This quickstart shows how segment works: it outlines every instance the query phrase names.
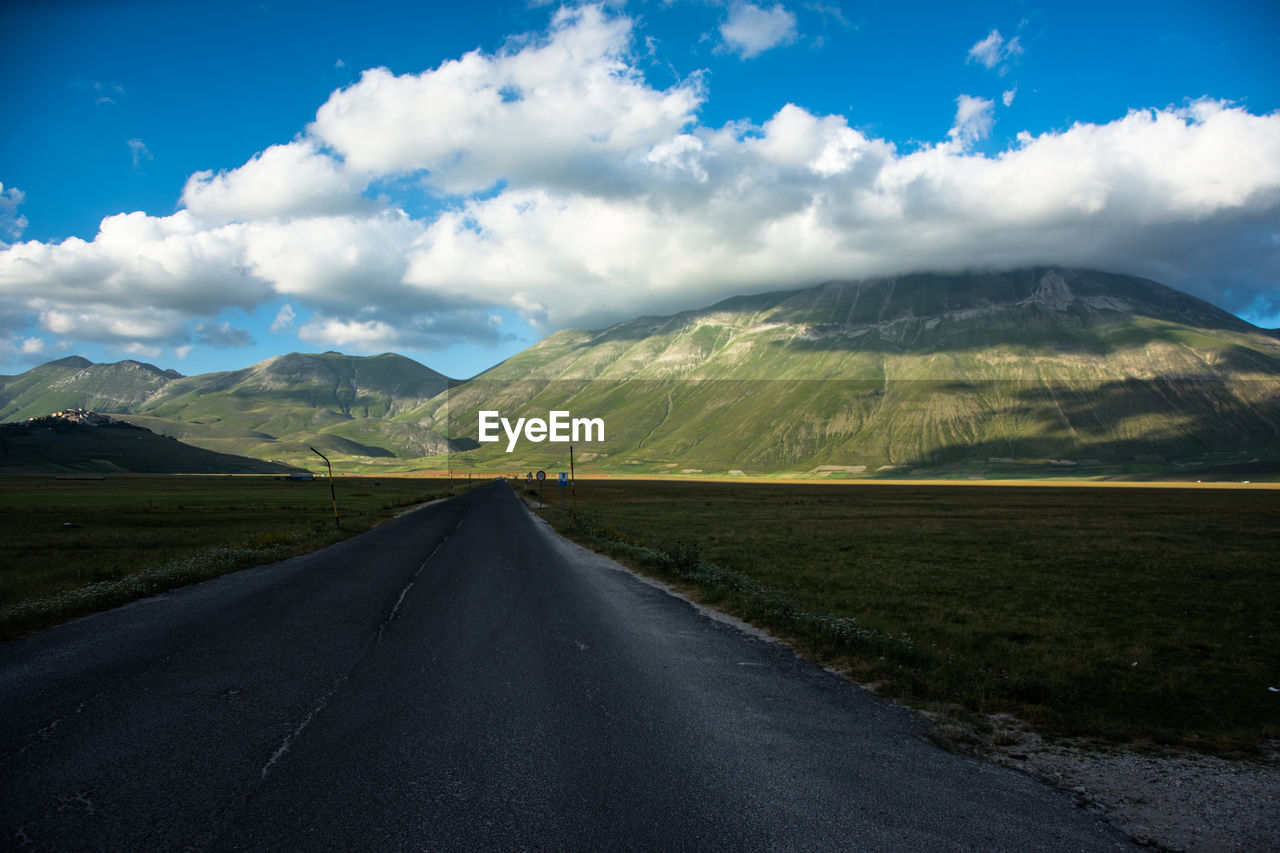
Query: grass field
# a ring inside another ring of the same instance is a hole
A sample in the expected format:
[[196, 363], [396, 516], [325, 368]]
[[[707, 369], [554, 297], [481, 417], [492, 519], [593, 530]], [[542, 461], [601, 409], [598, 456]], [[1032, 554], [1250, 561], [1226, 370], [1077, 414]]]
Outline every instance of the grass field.
[[53, 477], [0, 477], [0, 534], [5, 544], [5, 558], [0, 573], [0, 638], [7, 639], [129, 600], [238, 569], [312, 551], [388, 519], [409, 506], [448, 494], [449, 480], [412, 478], [339, 478], [335, 481], [341, 528], [336, 527], [329, 484], [319, 478], [311, 482], [292, 482], [259, 476], [171, 477], [109, 477], [102, 479], [57, 479]]
[[559, 509], [558, 493], [543, 512], [570, 537], [691, 590], [694, 596], [785, 637], [806, 653], [891, 696], [980, 722], [997, 712], [1012, 713], [1050, 734], [1186, 746], [1217, 753], [1247, 753], [1280, 733], [1280, 663], [1280, 491], [1260, 489], [1023, 486], [768, 484], [579, 481], [576, 524]]

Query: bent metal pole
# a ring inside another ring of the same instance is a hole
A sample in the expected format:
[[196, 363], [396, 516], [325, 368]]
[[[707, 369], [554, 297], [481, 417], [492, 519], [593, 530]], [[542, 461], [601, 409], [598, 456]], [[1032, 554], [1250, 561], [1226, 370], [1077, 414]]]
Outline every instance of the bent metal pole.
[[333, 506], [335, 525], [340, 530], [340, 524], [336, 499], [336, 491], [334, 484], [331, 463], [327, 456], [318, 451], [314, 447], [310, 447], [312, 452], [324, 459], [328, 468], [329, 481]]

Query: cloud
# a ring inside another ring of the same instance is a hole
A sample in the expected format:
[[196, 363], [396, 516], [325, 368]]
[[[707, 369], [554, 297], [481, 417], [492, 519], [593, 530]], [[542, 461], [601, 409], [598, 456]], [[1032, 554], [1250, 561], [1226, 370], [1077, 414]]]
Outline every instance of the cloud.
[[142, 140], [135, 138], [125, 140], [131, 151], [133, 168], [137, 169], [142, 159], [150, 160], [155, 159]]
[[166, 217], [153, 217], [139, 211], [105, 218], [91, 243], [74, 237], [59, 243], [28, 242], [15, 244], [0, 254], [0, 298], [24, 300], [34, 305], [63, 305], [108, 304], [122, 310], [162, 310], [210, 316], [232, 305], [249, 311], [271, 296], [271, 285], [246, 269], [241, 261], [246, 237], [244, 225], [211, 226], [197, 219], [185, 210]]
[[158, 359], [162, 354], [162, 349], [156, 346], [148, 345], [138, 342], [132, 342], [120, 348], [127, 354], [150, 359]]
[[[697, 120], [708, 82], [697, 76], [661, 89], [647, 83], [632, 53], [631, 20], [589, 7], [557, 11], [547, 32], [513, 41], [496, 53], [475, 52], [415, 75], [373, 69], [331, 96], [293, 142], [267, 148], [237, 169], [191, 175], [182, 194], [184, 208], [163, 217], [136, 212], [106, 217], [94, 239], [18, 243], [0, 251], [0, 319], [7, 334], [28, 337], [25, 317], [47, 335], [119, 346], [239, 345], [247, 338], [222, 316], [284, 302], [271, 326], [276, 333], [305, 315], [298, 336], [318, 346], [376, 351], [504, 341], [495, 310], [514, 311], [546, 332], [701, 306], [731, 295], [859, 276], [1042, 264], [1089, 266], [1149, 276], [1235, 309], [1275, 293], [1280, 244], [1280, 113], [1261, 115], [1219, 100], [1131, 112], [1108, 122], [1022, 135], [1003, 151], [988, 150], [995, 102], [962, 94], [946, 138], [905, 150], [850, 126], [848, 118], [784, 104], [764, 122], [734, 121], [713, 127]], [[434, 199], [424, 210], [396, 202], [395, 192], [405, 185], [424, 189]], [[15, 235], [20, 192], [0, 192]]]
[[501, 331], [501, 321], [494, 323], [494, 317], [476, 309], [454, 309], [398, 318], [397, 322], [373, 317], [346, 317], [316, 316], [299, 328], [298, 337], [316, 346], [352, 349], [367, 352], [382, 352], [400, 349], [437, 349], [460, 343], [496, 344], [514, 337]]
[[215, 318], [221, 312], [235, 307], [247, 312], [272, 297], [272, 285], [246, 268], [243, 258], [247, 237], [245, 226], [208, 226], [184, 211], [165, 217], [152, 217], [140, 212], [106, 217], [93, 241], [71, 238], [59, 243], [21, 242], [0, 253], [0, 309], [35, 316], [38, 327], [64, 337], [107, 344], [186, 342], [192, 320]]
[[843, 28], [847, 28], [851, 26], [850, 22], [846, 17], [842, 9], [837, 5], [827, 5], [820, 3], [804, 3], [804, 7], [820, 17], [824, 23], [828, 20], [834, 21], [838, 25]]
[[536, 185], [610, 192], [632, 192], [639, 177], [626, 168], [627, 162], [692, 124], [703, 91], [698, 77], [661, 91], [648, 86], [639, 70], [628, 63], [632, 25], [626, 17], [609, 17], [597, 6], [558, 10], [546, 38], [520, 41], [493, 56], [474, 51], [427, 72], [397, 76], [382, 68], [367, 70], [356, 83], [331, 95], [307, 130], [311, 137], [334, 151], [351, 171], [380, 175], [416, 174], [427, 186], [448, 194], [467, 194], [492, 189], [500, 180], [511, 186]]
[[111, 95], [121, 96], [125, 93], [124, 87], [117, 83], [105, 83], [101, 81], [95, 81], [90, 88], [97, 94], [95, 101], [95, 105], [102, 105], [104, 104], [117, 105], [117, 102]]
[[1016, 84], [1013, 88], [1003, 91], [1002, 96], [1002, 101], [1005, 107], [1011, 106], [1017, 94], [1017, 87]]
[[[1280, 115], [1256, 116], [1224, 104], [1200, 103], [1184, 109], [1135, 111], [1115, 122], [1032, 136], [996, 156], [973, 154], [965, 147], [989, 129], [992, 102], [961, 97], [950, 140], [905, 154], [849, 127], [841, 116], [821, 117], [788, 105], [763, 125], [700, 129], [654, 158], [651, 191], [624, 199], [528, 188], [474, 201], [437, 219], [415, 248], [404, 280], [432, 290], [472, 294], [512, 307], [551, 327], [600, 323], [640, 313], [677, 310], [738, 293], [842, 277], [1044, 263], [1086, 265], [1146, 274], [1212, 296], [1231, 268], [1257, 286], [1267, 286], [1279, 253], [1274, 240], [1248, 238], [1244, 224], [1273, 234], [1280, 201]], [[1229, 149], [1243, 156], [1241, 160], [1218, 156]]]
[[[1022, 54], [1023, 50], [1019, 37], [1015, 36], [1007, 41], [1003, 38], [997, 29], [992, 29], [988, 35], [973, 45], [968, 52], [967, 62], [977, 62], [987, 68], [992, 69]], [[1001, 74], [1007, 69], [1002, 67]]]
[[993, 114], [994, 102], [989, 100], [962, 94], [957, 99], [957, 110], [953, 125], [948, 134], [962, 149], [984, 139], [990, 134], [994, 121]]
[[770, 49], [794, 41], [796, 37], [796, 16], [779, 3], [767, 9], [749, 2], [735, 2], [730, 5], [728, 19], [718, 29], [728, 49], [739, 54], [744, 59], [752, 58]]
[[402, 212], [388, 210], [368, 215], [316, 216], [283, 221], [259, 221], [246, 224], [241, 233], [240, 261], [249, 275], [269, 283], [274, 296], [288, 296], [313, 307], [337, 313], [364, 310], [384, 310], [392, 314], [439, 306], [439, 298], [404, 285], [407, 258], [424, 232], [424, 226]]
[[[64, 352], [68, 347], [63, 343], [56, 343], [52, 346], [44, 339], [37, 336], [8, 335], [0, 337], [0, 363], [10, 364], [33, 365], [48, 361], [51, 352]], [[0, 329], [4, 325], [0, 317]]]
[[236, 348], [249, 346], [254, 344], [252, 336], [247, 330], [232, 327], [228, 320], [218, 324], [197, 324], [193, 330], [198, 345], [211, 346], [217, 348]]
[[272, 333], [278, 333], [292, 328], [296, 315], [295, 311], [291, 305], [285, 304], [280, 309], [268, 330]]
[[132, 352], [144, 346], [150, 351], [157, 351], [160, 343], [184, 339], [186, 316], [179, 312], [160, 309], [123, 309], [107, 304], [87, 304], [73, 309], [48, 307], [40, 312], [38, 324], [40, 329], [64, 339], [113, 345]]
[[304, 140], [268, 148], [237, 169], [215, 173], [208, 171], [197, 172], [188, 179], [182, 192], [182, 202], [189, 211], [207, 221], [223, 222], [283, 218], [299, 215], [323, 215], [344, 213], [369, 207], [361, 195], [369, 177], [348, 170], [334, 158], [322, 152], [314, 142]]
[[976, 61], [988, 68], [992, 68], [1000, 61], [1004, 40], [997, 30], [993, 29], [986, 37], [973, 45], [970, 49], [968, 56], [970, 61]]
[[23, 191], [15, 187], [10, 187], [7, 191], [0, 181], [0, 250], [8, 246], [7, 240], [16, 239], [21, 236], [28, 224], [27, 218], [17, 213], [17, 207], [26, 199]]
[[40, 325], [44, 330], [54, 334], [85, 340], [115, 342], [121, 340], [129, 341], [138, 338], [165, 338], [174, 334], [181, 328], [183, 316], [175, 312], [154, 311], [122, 312], [105, 305], [88, 305], [88, 310], [72, 311], [60, 308], [48, 308], [40, 313]]
[[397, 342], [403, 339], [403, 330], [382, 321], [357, 321], [332, 318], [312, 320], [305, 324], [299, 332], [299, 338], [315, 345], [343, 348], [353, 348], [359, 351], [391, 350], [395, 348]]

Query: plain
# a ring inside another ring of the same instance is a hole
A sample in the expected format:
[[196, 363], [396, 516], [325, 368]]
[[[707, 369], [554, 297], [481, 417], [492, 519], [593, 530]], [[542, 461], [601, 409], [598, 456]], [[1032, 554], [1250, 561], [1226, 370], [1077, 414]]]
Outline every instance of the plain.
[[563, 533], [682, 587], [697, 599], [746, 619], [884, 694], [990, 729], [998, 714], [1012, 714], [1049, 734], [1184, 746], [1215, 753], [1249, 754], [1280, 735], [1280, 622], [1274, 617], [1280, 605], [1280, 491], [1263, 487], [1037, 486], [899, 484], [792, 484], [579, 480], [571, 506], [552, 495], [543, 511]]
[[[333, 492], [324, 480], [302, 481], [260, 476], [164, 476], [30, 477], [0, 476], [0, 536], [6, 544], [6, 557], [0, 573], [0, 639], [7, 639], [72, 618], [231, 571], [313, 551], [385, 521], [406, 508], [450, 493], [450, 481], [419, 478], [337, 478]], [[334, 493], [339, 515], [335, 521]]]
[[[579, 479], [570, 491], [547, 485], [545, 515], [566, 535], [685, 588], [697, 598], [784, 637], [799, 649], [889, 696], [991, 729], [993, 714], [1010, 713], [1049, 734], [1178, 745], [1215, 753], [1247, 755], [1279, 736], [1280, 610], [1280, 490], [1259, 486], [1027, 485], [632, 481]], [[343, 527], [336, 529], [328, 484], [257, 477], [112, 477], [102, 479], [0, 478], [0, 531], [10, 548], [0, 579], [0, 628], [6, 638], [204, 578], [325, 546], [417, 504], [465, 486], [468, 480], [338, 478], [336, 492]]]

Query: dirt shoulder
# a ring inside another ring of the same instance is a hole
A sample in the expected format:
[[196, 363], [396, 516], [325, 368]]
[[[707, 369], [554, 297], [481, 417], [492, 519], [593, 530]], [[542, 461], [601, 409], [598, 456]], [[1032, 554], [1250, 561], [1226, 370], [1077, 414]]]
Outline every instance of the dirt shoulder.
[[[1178, 851], [1280, 851], [1280, 743], [1273, 743], [1259, 761], [1228, 760], [1194, 753], [1169, 751], [1147, 753], [1118, 748], [1107, 749], [1084, 744], [1048, 742], [1012, 718], [1000, 714], [991, 718], [994, 735], [959, 738], [958, 748], [981, 755], [994, 763], [1024, 771], [1074, 794], [1081, 807], [1096, 811], [1138, 842], [1159, 849]], [[939, 730], [950, 738], [957, 733], [941, 722]]]

